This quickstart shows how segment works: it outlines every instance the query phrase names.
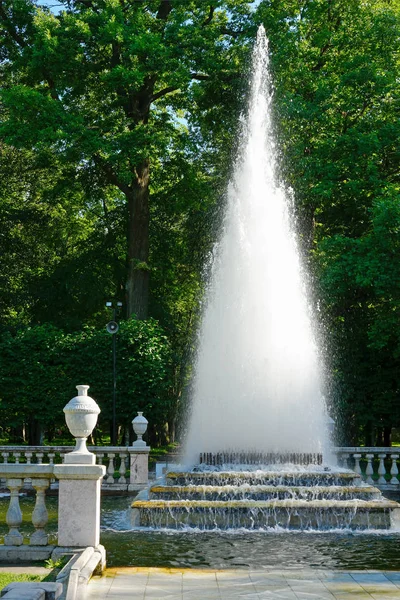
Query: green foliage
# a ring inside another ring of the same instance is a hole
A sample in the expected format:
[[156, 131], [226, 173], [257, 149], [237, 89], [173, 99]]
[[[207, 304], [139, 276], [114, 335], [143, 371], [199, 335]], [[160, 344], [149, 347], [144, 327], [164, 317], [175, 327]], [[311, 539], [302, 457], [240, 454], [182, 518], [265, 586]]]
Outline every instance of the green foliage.
[[[144, 410], [155, 424], [153, 433], [161, 442], [168, 427], [171, 434], [191, 360], [205, 270], [220, 224], [225, 191], [236, 140], [238, 117], [245, 104], [249, 58], [257, 26], [263, 22], [269, 38], [275, 91], [274, 108], [282, 178], [294, 190], [295, 208], [305, 259], [312, 272], [330, 356], [327, 366], [332, 398], [349, 442], [376, 441], [373, 434], [399, 426], [400, 363], [398, 324], [400, 282], [399, 229], [399, 81], [398, 34], [400, 27], [400, 5], [388, 0], [263, 0], [255, 5], [245, 0], [182, 0], [137, 2], [69, 0], [58, 15], [30, 0], [3, 0], [0, 24], [0, 326], [4, 334], [0, 344], [1, 416], [8, 431], [39, 420], [44, 427], [62, 426], [62, 408], [79, 381], [87, 381], [101, 406], [100, 425], [105, 432], [111, 414], [111, 339], [102, 328], [108, 319], [103, 300], [115, 297], [130, 305], [128, 277], [149, 276], [149, 313], [154, 319], [123, 321], [118, 338], [118, 413], [125, 428], [137, 410]], [[132, 220], [134, 192], [143, 184], [146, 217], [135, 230]], [[50, 403], [39, 410], [44, 396], [51, 398], [60, 420], [51, 415]], [[131, 248], [140, 237], [142, 246], [134, 253]], [[149, 181], [142, 177], [148, 164]]]
[[399, 195], [396, 186], [388, 186], [385, 196], [376, 200], [371, 210], [371, 228], [365, 235], [359, 238], [350, 238], [340, 235], [324, 239], [319, 246], [318, 258], [321, 269], [320, 283], [329, 308], [334, 345], [337, 350], [333, 362], [338, 380], [339, 409], [341, 416], [353, 430], [353, 435], [361, 426], [366, 433], [374, 427], [392, 427], [400, 423], [399, 396], [399, 379], [400, 337], [398, 327], [398, 317], [400, 309], [400, 246], [399, 241], [400, 213]]
[[[45, 560], [45, 567], [52, 570], [54, 569], [61, 570], [62, 567], [67, 564], [67, 563], [70, 559], [71, 558], [67, 556], [63, 556], [55, 560], [54, 560], [50, 558], [50, 559]], [[47, 575], [46, 580], [48, 580], [48, 576]]]
[[381, 431], [400, 426], [399, 397], [400, 393], [398, 339], [399, 263], [397, 238], [399, 195], [399, 151], [397, 142], [400, 132], [398, 113], [399, 92], [397, 39], [400, 26], [400, 11], [397, 3], [348, 1], [276, 2], [272, 0], [260, 3], [258, 12], [271, 37], [272, 57], [276, 87], [275, 104], [276, 120], [282, 142], [282, 176], [294, 189], [299, 227], [308, 264], [313, 270], [328, 349], [327, 367], [331, 386], [331, 397], [344, 434], [342, 442], [382, 442]]
[[[45, 325], [20, 330], [14, 335], [6, 333], [0, 343], [0, 353], [2, 357], [0, 368], [0, 409], [2, 428], [20, 428], [24, 425], [28, 426], [31, 443], [38, 443], [34, 436], [37, 426], [54, 436], [55, 429], [65, 427], [63, 408], [75, 391], [75, 382], [90, 382], [90, 392], [101, 407], [97, 436], [100, 442], [102, 429], [107, 435], [112, 411], [112, 338], [106, 331], [87, 327], [82, 332], [66, 334], [53, 326]], [[162, 430], [174, 410], [174, 403], [171, 397], [172, 375], [170, 345], [161, 327], [152, 319], [142, 321], [132, 320], [121, 322], [117, 340], [117, 423], [129, 430], [131, 420], [139, 409], [150, 415], [153, 428]]]

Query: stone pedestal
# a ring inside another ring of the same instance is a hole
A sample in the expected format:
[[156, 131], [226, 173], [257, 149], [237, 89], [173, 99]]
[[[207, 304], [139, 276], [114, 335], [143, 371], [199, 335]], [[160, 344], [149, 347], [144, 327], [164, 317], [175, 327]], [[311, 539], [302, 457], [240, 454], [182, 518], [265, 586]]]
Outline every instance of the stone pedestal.
[[98, 547], [100, 538], [100, 490], [101, 480], [106, 471], [105, 466], [99, 465], [88, 465], [64, 464], [54, 466], [54, 475], [59, 481], [58, 545], [69, 547], [85, 547], [89, 546]]
[[150, 447], [146, 446], [143, 441], [142, 444], [135, 446], [136, 442], [128, 448], [130, 459], [130, 479], [128, 487], [128, 491], [138, 491], [148, 486], [148, 463]]

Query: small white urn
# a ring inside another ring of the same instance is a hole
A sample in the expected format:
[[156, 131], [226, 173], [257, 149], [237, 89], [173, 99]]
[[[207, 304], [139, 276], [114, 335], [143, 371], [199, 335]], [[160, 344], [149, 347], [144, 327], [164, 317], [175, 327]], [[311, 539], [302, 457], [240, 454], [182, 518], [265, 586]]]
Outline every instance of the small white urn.
[[140, 448], [146, 448], [146, 442], [142, 438], [147, 429], [148, 423], [147, 419], [143, 416], [143, 412], [138, 412], [138, 416], [135, 417], [132, 421], [133, 430], [137, 436], [137, 440], [133, 443], [133, 447]]
[[77, 385], [78, 395], [73, 398], [63, 409], [67, 425], [71, 433], [76, 439], [76, 445], [73, 451], [65, 456], [65, 463], [82, 464], [95, 464], [95, 455], [89, 452], [86, 445], [87, 438], [92, 432], [97, 422], [98, 416], [100, 409], [94, 399], [87, 395], [88, 385]]

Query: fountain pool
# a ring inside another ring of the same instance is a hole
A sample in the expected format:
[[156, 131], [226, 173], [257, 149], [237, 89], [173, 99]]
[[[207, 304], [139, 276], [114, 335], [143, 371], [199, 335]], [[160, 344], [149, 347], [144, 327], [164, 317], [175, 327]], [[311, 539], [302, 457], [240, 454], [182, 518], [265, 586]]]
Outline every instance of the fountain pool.
[[103, 501], [101, 542], [106, 546], [108, 566], [174, 567], [185, 568], [290, 568], [369, 569], [400, 570], [400, 556], [398, 550], [400, 539], [400, 532], [361, 532], [341, 531], [319, 532], [290, 532], [282, 530], [256, 531], [237, 530], [212, 532], [207, 532], [196, 530], [177, 531], [169, 530], [132, 530], [131, 522], [130, 499], [126, 497], [105, 497]]
[[[101, 542], [106, 548], [108, 566], [178, 567], [209, 568], [295, 568], [312, 567], [316, 568], [400, 570], [400, 556], [398, 550], [400, 542], [400, 532], [366, 532], [334, 531], [326, 532], [248, 531], [243, 530], [210, 532], [202, 532], [194, 530], [180, 531], [134, 530], [131, 524], [131, 496], [103, 496], [102, 501], [101, 532]], [[30, 514], [34, 506], [35, 497], [21, 496], [20, 501], [24, 516], [24, 521], [21, 530], [25, 536], [32, 532]], [[46, 502], [49, 513], [48, 531], [52, 541], [56, 541], [57, 525], [57, 497], [49, 497]], [[0, 541], [8, 529], [5, 524], [5, 515], [8, 508], [9, 497], [0, 498]]]

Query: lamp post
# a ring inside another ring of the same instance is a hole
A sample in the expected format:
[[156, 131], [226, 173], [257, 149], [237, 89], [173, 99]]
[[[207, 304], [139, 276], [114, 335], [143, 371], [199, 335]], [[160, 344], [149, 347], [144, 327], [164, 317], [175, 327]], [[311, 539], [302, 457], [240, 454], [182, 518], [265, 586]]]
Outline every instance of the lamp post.
[[112, 431], [111, 442], [114, 447], [117, 442], [116, 417], [116, 335], [119, 329], [119, 326], [116, 320], [117, 314], [117, 310], [122, 309], [122, 302], [118, 301], [114, 304], [111, 300], [106, 302], [106, 307], [112, 309], [113, 313], [112, 320], [107, 323], [106, 328], [108, 332], [112, 335], [112, 342], [113, 364], [113, 388], [112, 411]]

